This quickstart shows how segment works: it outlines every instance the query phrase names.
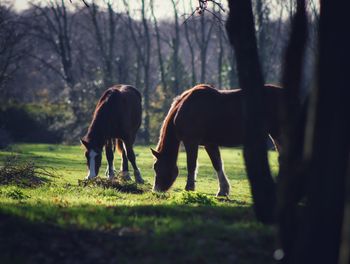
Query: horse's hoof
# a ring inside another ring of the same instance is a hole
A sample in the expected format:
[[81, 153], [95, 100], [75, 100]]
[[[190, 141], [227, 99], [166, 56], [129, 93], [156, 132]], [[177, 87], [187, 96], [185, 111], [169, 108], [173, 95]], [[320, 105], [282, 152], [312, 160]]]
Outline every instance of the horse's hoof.
[[120, 176], [122, 180], [126, 181], [130, 181], [131, 179], [130, 175], [128, 171], [120, 171], [118, 174], [119, 178]]
[[111, 170], [111, 172], [108, 168], [105, 172], [105, 176], [109, 179], [107, 180], [111, 180], [114, 179], [115, 175], [116, 170], [115, 172], [115, 170]]
[[141, 174], [139, 170], [135, 170], [134, 173], [136, 183], [143, 184], [144, 182], [143, 177], [142, 179]]
[[138, 178], [134, 181], [136, 181], [136, 183], [140, 184], [144, 184], [145, 182], [142, 178]]
[[229, 196], [230, 192], [230, 189], [225, 189], [221, 190], [221, 188], [216, 195], [218, 197], [225, 197]]
[[186, 185], [185, 190], [188, 191], [195, 191], [195, 186], [193, 185]]
[[218, 197], [225, 197], [229, 196], [229, 192], [220, 192], [220, 191], [215, 195]]
[[114, 174], [106, 173], [106, 176], [108, 180], [113, 180], [115, 178], [115, 174], [113, 173]]

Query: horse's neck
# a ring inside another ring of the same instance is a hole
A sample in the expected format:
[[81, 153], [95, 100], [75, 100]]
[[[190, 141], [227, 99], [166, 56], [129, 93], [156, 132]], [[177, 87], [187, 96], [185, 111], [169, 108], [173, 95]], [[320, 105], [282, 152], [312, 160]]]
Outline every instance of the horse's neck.
[[159, 150], [161, 155], [163, 155], [167, 157], [170, 162], [172, 162], [176, 163], [178, 155], [180, 142], [176, 137], [174, 123], [170, 122], [167, 127], [163, 137], [161, 140], [162, 140], [161, 149]]
[[101, 116], [97, 115], [94, 119], [89, 128], [87, 135], [87, 137], [90, 143], [94, 146], [99, 149], [102, 149], [107, 138], [106, 132], [107, 128], [104, 126], [106, 126], [106, 122], [103, 122], [103, 120], [101, 120]]

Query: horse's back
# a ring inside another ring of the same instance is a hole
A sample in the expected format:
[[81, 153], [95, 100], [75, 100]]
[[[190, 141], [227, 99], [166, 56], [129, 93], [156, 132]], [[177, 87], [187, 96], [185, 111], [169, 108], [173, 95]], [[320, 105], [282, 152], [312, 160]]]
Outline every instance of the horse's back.
[[[191, 141], [195, 140], [199, 145], [214, 144], [224, 146], [237, 146], [242, 144], [244, 134], [243, 127], [242, 96], [243, 90], [239, 89], [220, 91], [207, 85], [199, 85], [201, 86], [190, 89], [177, 111], [174, 122], [176, 126], [177, 133], [180, 139], [186, 141]], [[268, 129], [272, 129], [274, 134], [279, 133], [279, 127], [278, 123], [283, 91], [280, 87], [272, 85], [265, 85], [264, 91], [266, 106], [266, 119]]]
[[119, 91], [121, 94], [122, 95], [130, 97], [132, 97], [136, 98], [140, 101], [142, 100], [141, 97], [141, 93], [134, 87], [130, 85], [123, 84], [119, 84], [112, 87], [112, 89]]
[[115, 85], [107, 89], [105, 93], [110, 94], [110, 96], [119, 97], [124, 98], [124, 100], [134, 101], [137, 103], [141, 104], [142, 98], [140, 92], [134, 87], [130, 85], [118, 84], [119, 85]]
[[211, 87], [212, 86], [200, 85], [202, 86], [193, 88], [187, 97], [183, 101], [179, 108], [174, 121], [176, 126], [177, 133], [181, 140], [188, 141], [196, 140], [200, 145], [213, 144], [228, 146], [233, 146], [241, 144], [242, 133], [241, 128], [241, 123], [237, 126], [236, 122], [241, 122], [241, 116], [240, 91], [225, 92], [223, 93]]
[[116, 85], [106, 90], [110, 92], [109, 93], [108, 106], [110, 110], [111, 121], [113, 128], [113, 136], [119, 138], [128, 137], [136, 133], [139, 128], [141, 124], [142, 110], [141, 101], [142, 101], [140, 92], [134, 87], [130, 85]]

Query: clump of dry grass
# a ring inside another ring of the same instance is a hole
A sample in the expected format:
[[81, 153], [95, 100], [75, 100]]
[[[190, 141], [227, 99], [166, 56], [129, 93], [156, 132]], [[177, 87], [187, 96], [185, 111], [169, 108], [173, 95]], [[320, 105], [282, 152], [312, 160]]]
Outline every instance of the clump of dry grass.
[[101, 187], [105, 189], [114, 189], [121, 192], [127, 193], [140, 194], [145, 193], [146, 189], [150, 189], [150, 185], [147, 184], [139, 185], [134, 182], [131, 182], [120, 179], [119, 178], [111, 180], [105, 179], [98, 177], [97, 178], [89, 180], [86, 179], [82, 180], [78, 180], [78, 185], [84, 187], [90, 186], [95, 187]]
[[16, 155], [13, 155], [6, 158], [3, 165], [0, 169], [0, 185], [15, 185], [20, 187], [24, 187], [34, 188], [40, 186], [45, 183], [49, 181], [48, 177], [56, 177], [56, 176], [52, 169], [48, 169], [43, 167], [36, 164], [32, 161], [26, 161], [24, 162], [20, 161]]

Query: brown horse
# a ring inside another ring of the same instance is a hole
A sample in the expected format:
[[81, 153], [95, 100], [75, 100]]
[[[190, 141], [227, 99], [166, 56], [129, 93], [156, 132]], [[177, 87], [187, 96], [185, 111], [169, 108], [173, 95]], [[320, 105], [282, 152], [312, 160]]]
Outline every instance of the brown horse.
[[87, 160], [88, 172], [87, 179], [95, 178], [98, 174], [101, 165], [102, 153], [104, 145], [108, 164], [106, 174], [109, 179], [113, 179], [115, 175], [113, 162], [116, 145], [122, 157], [121, 174], [126, 179], [130, 179], [128, 171], [128, 160], [130, 161], [134, 170], [135, 181], [139, 183], [144, 183], [136, 163], [135, 155], [133, 149], [133, 145], [136, 135], [141, 123], [142, 108], [141, 105], [141, 95], [134, 87], [127, 85], [116, 85], [106, 90], [99, 100], [93, 115], [93, 119], [88, 129], [87, 133], [81, 141], [86, 149], [85, 155]]
[[[180, 142], [183, 141], [187, 156], [187, 168], [188, 172], [186, 190], [194, 190], [195, 186], [198, 146], [203, 145], [209, 156], [213, 166], [216, 171], [219, 182], [219, 190], [217, 195], [222, 196], [228, 195], [230, 191], [230, 185], [223, 169], [222, 161], [220, 155], [219, 146], [232, 147], [242, 145], [244, 136], [242, 114], [242, 95], [243, 91], [239, 89], [233, 90], [219, 91], [208, 85], [201, 84], [185, 92], [174, 101], [162, 125], [159, 142], [156, 150], [151, 149], [156, 159], [154, 164], [155, 176], [154, 191], [165, 191], [169, 189], [178, 175], [177, 160]], [[266, 128], [270, 136], [273, 140], [277, 150], [279, 145], [280, 125], [280, 112], [283, 93], [283, 89], [279, 87], [271, 85], [265, 85], [264, 93], [266, 106], [265, 111]]]

